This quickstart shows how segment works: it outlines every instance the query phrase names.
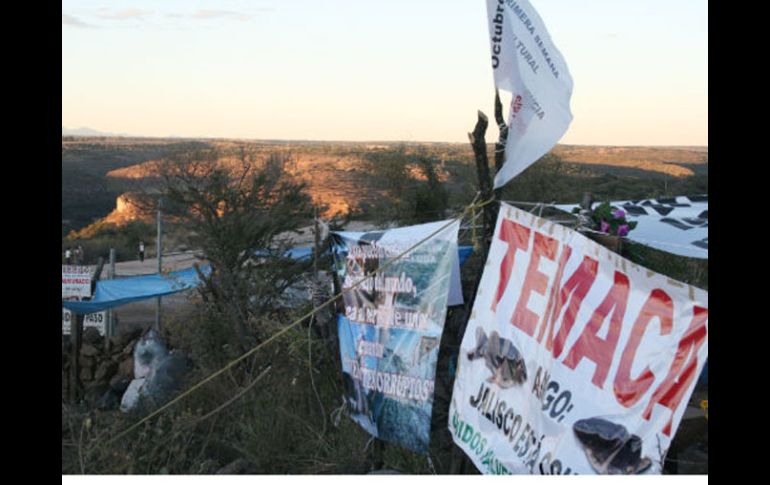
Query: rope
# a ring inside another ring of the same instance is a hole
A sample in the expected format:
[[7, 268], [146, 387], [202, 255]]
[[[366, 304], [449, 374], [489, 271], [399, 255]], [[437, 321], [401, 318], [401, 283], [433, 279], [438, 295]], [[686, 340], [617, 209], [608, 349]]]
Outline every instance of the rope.
[[518, 201], [505, 200], [501, 201], [510, 204], [526, 205], [535, 206], [544, 205], [548, 207], [554, 207], [558, 208], [554, 203], [534, 202]]
[[[477, 217], [481, 215], [480, 211], [477, 216], [475, 208], [471, 208], [471, 222], [470, 220], [471, 227], [471, 238], [473, 246], [475, 252], [478, 252], [480, 248], [480, 244], [478, 238], [475, 224]], [[477, 192], [470, 206], [473, 207], [480, 195], [480, 192]]]
[[[356, 288], [369, 278], [363, 278], [327, 300], [304, 315], [296, 319], [290, 324], [267, 339], [200, 381], [178, 396], [104, 443], [110, 444], [125, 436], [153, 418], [157, 416], [178, 402], [239, 363], [292, 329], [322, 309], [336, 301], [340, 297]], [[454, 218], [433, 232], [375, 270], [371, 273], [370, 277], [382, 271], [402, 258], [408, 253], [426, 242], [453, 224], [455, 220]], [[486, 201], [467, 206], [459, 218], [464, 217], [468, 212], [484, 206], [494, 201], [494, 197]]]
[[[471, 228], [471, 238], [473, 246], [475, 252], [478, 252], [480, 248], [480, 244], [479, 242], [476, 228], [477, 228], [476, 224], [472, 223]], [[475, 209], [472, 217], [473, 217], [472, 221], [475, 221], [476, 216]]]

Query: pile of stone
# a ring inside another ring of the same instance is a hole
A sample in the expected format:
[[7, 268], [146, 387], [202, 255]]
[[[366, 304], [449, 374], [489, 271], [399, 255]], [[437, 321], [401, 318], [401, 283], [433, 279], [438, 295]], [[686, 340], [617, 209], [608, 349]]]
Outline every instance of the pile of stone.
[[[153, 330], [145, 331], [141, 328], [125, 329], [107, 342], [95, 328], [88, 327], [84, 330], [78, 358], [80, 369], [81, 396], [89, 407], [103, 410], [146, 411], [165, 402], [178, 392], [186, 374], [191, 368], [191, 361], [179, 350], [169, 350], [157, 332]], [[71, 343], [67, 337], [62, 344], [63, 395], [69, 387]]]
[[[101, 336], [96, 328], [88, 327], [84, 329], [81, 348], [79, 353], [80, 379], [83, 389], [83, 398], [89, 405], [104, 409], [116, 409], [124, 392], [134, 377], [134, 363], [133, 350], [143, 331], [141, 328], [128, 329], [109, 339], [109, 346], [105, 347], [105, 339]], [[63, 342], [62, 349], [63, 370], [69, 377], [70, 344]]]

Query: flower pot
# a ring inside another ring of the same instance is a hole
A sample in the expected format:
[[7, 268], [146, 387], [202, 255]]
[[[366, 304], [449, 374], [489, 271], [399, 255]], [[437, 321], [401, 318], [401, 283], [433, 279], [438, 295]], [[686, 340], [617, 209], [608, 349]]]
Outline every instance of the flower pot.
[[621, 253], [622, 243], [622, 238], [618, 236], [614, 235], [603, 234], [589, 233], [589, 237], [596, 242], [601, 245], [617, 253]]

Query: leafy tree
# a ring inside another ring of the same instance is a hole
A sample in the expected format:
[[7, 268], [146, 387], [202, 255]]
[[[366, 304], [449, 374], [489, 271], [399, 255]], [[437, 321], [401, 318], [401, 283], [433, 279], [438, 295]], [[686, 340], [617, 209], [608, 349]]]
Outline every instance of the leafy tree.
[[180, 221], [189, 232], [189, 246], [202, 249], [204, 258], [212, 265], [212, 274], [207, 277], [201, 291], [210, 321], [233, 332], [220, 332], [221, 345], [232, 344], [232, 338], [238, 338], [234, 348], [242, 350], [262, 340], [265, 332], [258, 323], [270, 310], [274, 309], [288, 288], [295, 284], [308, 265], [284, 256], [291, 245], [291, 233], [312, 217], [310, 198], [305, 192], [304, 184], [293, 181], [284, 169], [289, 157], [272, 153], [266, 160], [257, 160], [242, 149], [234, 154], [208, 149], [162, 159], [153, 168], [159, 181], [164, 213]]
[[370, 209], [369, 217], [381, 224], [393, 222], [406, 225], [433, 221], [442, 219], [448, 206], [449, 196], [436, 171], [436, 160], [430, 157], [422, 150], [410, 150], [402, 145], [393, 150], [366, 153], [365, 159], [372, 177], [372, 186], [382, 192], [381, 202]]

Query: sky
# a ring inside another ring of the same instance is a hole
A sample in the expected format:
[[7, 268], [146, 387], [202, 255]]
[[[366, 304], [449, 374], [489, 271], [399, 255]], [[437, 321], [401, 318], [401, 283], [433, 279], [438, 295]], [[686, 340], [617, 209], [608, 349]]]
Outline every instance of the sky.
[[[62, 126], [134, 135], [304, 140], [377, 140], [465, 142], [475, 123], [477, 109], [493, 116], [494, 89], [484, 0], [110, 0], [62, 0]], [[571, 104], [573, 122], [559, 143], [594, 145], [708, 145], [708, 0], [531, 0], [567, 63], [574, 82]], [[487, 133], [487, 140], [497, 139], [494, 122]]]

